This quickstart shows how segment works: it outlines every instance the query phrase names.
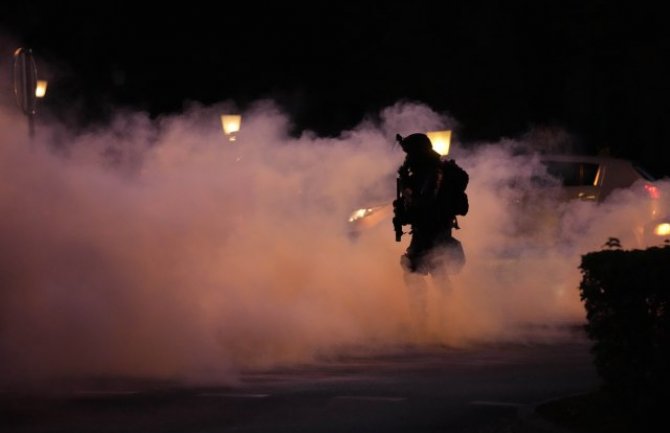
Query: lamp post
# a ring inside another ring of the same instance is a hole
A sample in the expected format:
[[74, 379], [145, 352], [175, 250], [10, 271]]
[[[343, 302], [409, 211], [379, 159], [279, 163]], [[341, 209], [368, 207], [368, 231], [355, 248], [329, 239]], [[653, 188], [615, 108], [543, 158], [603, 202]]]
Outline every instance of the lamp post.
[[222, 127], [225, 135], [227, 136], [229, 141], [236, 141], [236, 133], [239, 132], [241, 123], [241, 115], [235, 114], [222, 114], [221, 119]]
[[[18, 48], [14, 53], [14, 92], [16, 97], [16, 101], [19, 107], [26, 116], [28, 121], [29, 138], [34, 138], [34, 119], [36, 111], [36, 101], [38, 97], [37, 90], [37, 69], [31, 49]], [[44, 82], [44, 86], [40, 93], [43, 97], [46, 91], [46, 82]]]
[[451, 134], [451, 130], [443, 130], [439, 131], [430, 131], [426, 133], [432, 143], [433, 149], [442, 156], [448, 155], [450, 148]]

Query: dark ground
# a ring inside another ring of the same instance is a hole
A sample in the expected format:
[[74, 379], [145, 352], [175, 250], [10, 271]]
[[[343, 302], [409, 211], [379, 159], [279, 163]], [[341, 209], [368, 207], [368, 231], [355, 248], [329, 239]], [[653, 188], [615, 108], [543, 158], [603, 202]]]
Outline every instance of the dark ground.
[[439, 347], [427, 348], [409, 348], [385, 354], [346, 357], [322, 363], [244, 374], [237, 386], [188, 386], [168, 382], [112, 379], [81, 381], [51, 387], [50, 391], [5, 391], [0, 394], [0, 424], [3, 433], [90, 432], [141, 432], [145, 433], [230, 431], [250, 433], [283, 432], [368, 432], [533, 433], [556, 431], [556, 425], [570, 422], [571, 412], [559, 412], [556, 404], [540, 405], [542, 415], [560, 414], [554, 424], [532, 412], [538, 403], [587, 392], [598, 384], [585, 340], [571, 337], [566, 341], [550, 343], [499, 344], [463, 349]]
[[655, 430], [648, 420], [642, 421], [650, 425], [645, 427], [631, 416], [630, 412], [617, 405], [610, 395], [600, 390], [594, 390], [593, 392], [567, 397], [540, 405], [534, 410], [537, 416], [553, 425], [569, 431], [589, 433], [636, 433]]

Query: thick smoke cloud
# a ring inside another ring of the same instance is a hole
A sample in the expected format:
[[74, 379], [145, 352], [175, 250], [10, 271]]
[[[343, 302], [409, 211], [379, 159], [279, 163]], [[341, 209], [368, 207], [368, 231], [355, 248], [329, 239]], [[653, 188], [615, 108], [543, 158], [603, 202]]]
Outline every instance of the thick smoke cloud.
[[[513, 180], [540, 168], [535, 158], [513, 155], [514, 142], [488, 143], [467, 150], [455, 143], [454, 157], [470, 172], [471, 213], [460, 220], [462, 230], [456, 233], [466, 248], [467, 263], [462, 273], [453, 276], [453, 290], [444, 297], [431, 294], [431, 318], [428, 332], [418, 333], [412, 326], [409, 295], [398, 260], [408, 240], [396, 244], [389, 221], [354, 242], [347, 234], [347, 216], [362, 203], [394, 194], [393, 174], [404, 156], [392, 139], [397, 134], [456, 127], [455, 120], [415, 103], [400, 103], [383, 110], [378, 123], [366, 122], [336, 138], [320, 138], [308, 132], [295, 139], [288, 135], [291, 119], [269, 101], [262, 101], [243, 113], [243, 125], [236, 141], [230, 143], [221, 131], [217, 116], [232, 106], [192, 107], [183, 114], [152, 120], [142, 113], [120, 113], [108, 128], [77, 135], [68, 133], [62, 126], [38, 124], [36, 139], [29, 141], [23, 126], [25, 120], [6, 103], [0, 114], [0, 331], [1, 383], [12, 384], [52, 377], [131, 376], [213, 382], [232, 381], [240, 369], [307, 361], [351, 350], [376, 351], [407, 344], [471, 344], [490, 341], [555, 338], [553, 325], [585, 319], [577, 291], [579, 254], [600, 243], [609, 231], [588, 222], [603, 215], [595, 208], [576, 203], [572, 217], [539, 249], [515, 229], [518, 186]], [[632, 195], [617, 198], [627, 206], [638, 198]]]

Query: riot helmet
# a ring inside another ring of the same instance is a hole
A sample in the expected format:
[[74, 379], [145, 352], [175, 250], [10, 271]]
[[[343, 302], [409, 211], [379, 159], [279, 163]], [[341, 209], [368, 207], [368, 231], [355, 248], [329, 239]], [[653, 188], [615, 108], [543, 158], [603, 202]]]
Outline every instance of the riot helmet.
[[403, 138], [399, 135], [395, 136], [404, 152], [408, 154], [427, 154], [431, 153], [432, 149], [432, 144], [429, 138], [426, 134], [422, 133], [413, 133]]

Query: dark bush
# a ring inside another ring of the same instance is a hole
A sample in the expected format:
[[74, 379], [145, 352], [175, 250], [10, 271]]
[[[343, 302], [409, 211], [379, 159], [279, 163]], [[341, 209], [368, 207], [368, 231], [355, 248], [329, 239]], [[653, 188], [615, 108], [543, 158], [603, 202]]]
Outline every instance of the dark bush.
[[617, 249], [594, 252], [582, 256], [580, 294], [586, 308], [587, 320], [586, 330], [592, 342], [595, 366], [604, 383], [604, 389], [635, 414], [647, 418], [651, 415], [658, 414], [669, 399], [670, 373], [670, 314], [669, 310], [670, 276], [670, 247], [626, 251]]

